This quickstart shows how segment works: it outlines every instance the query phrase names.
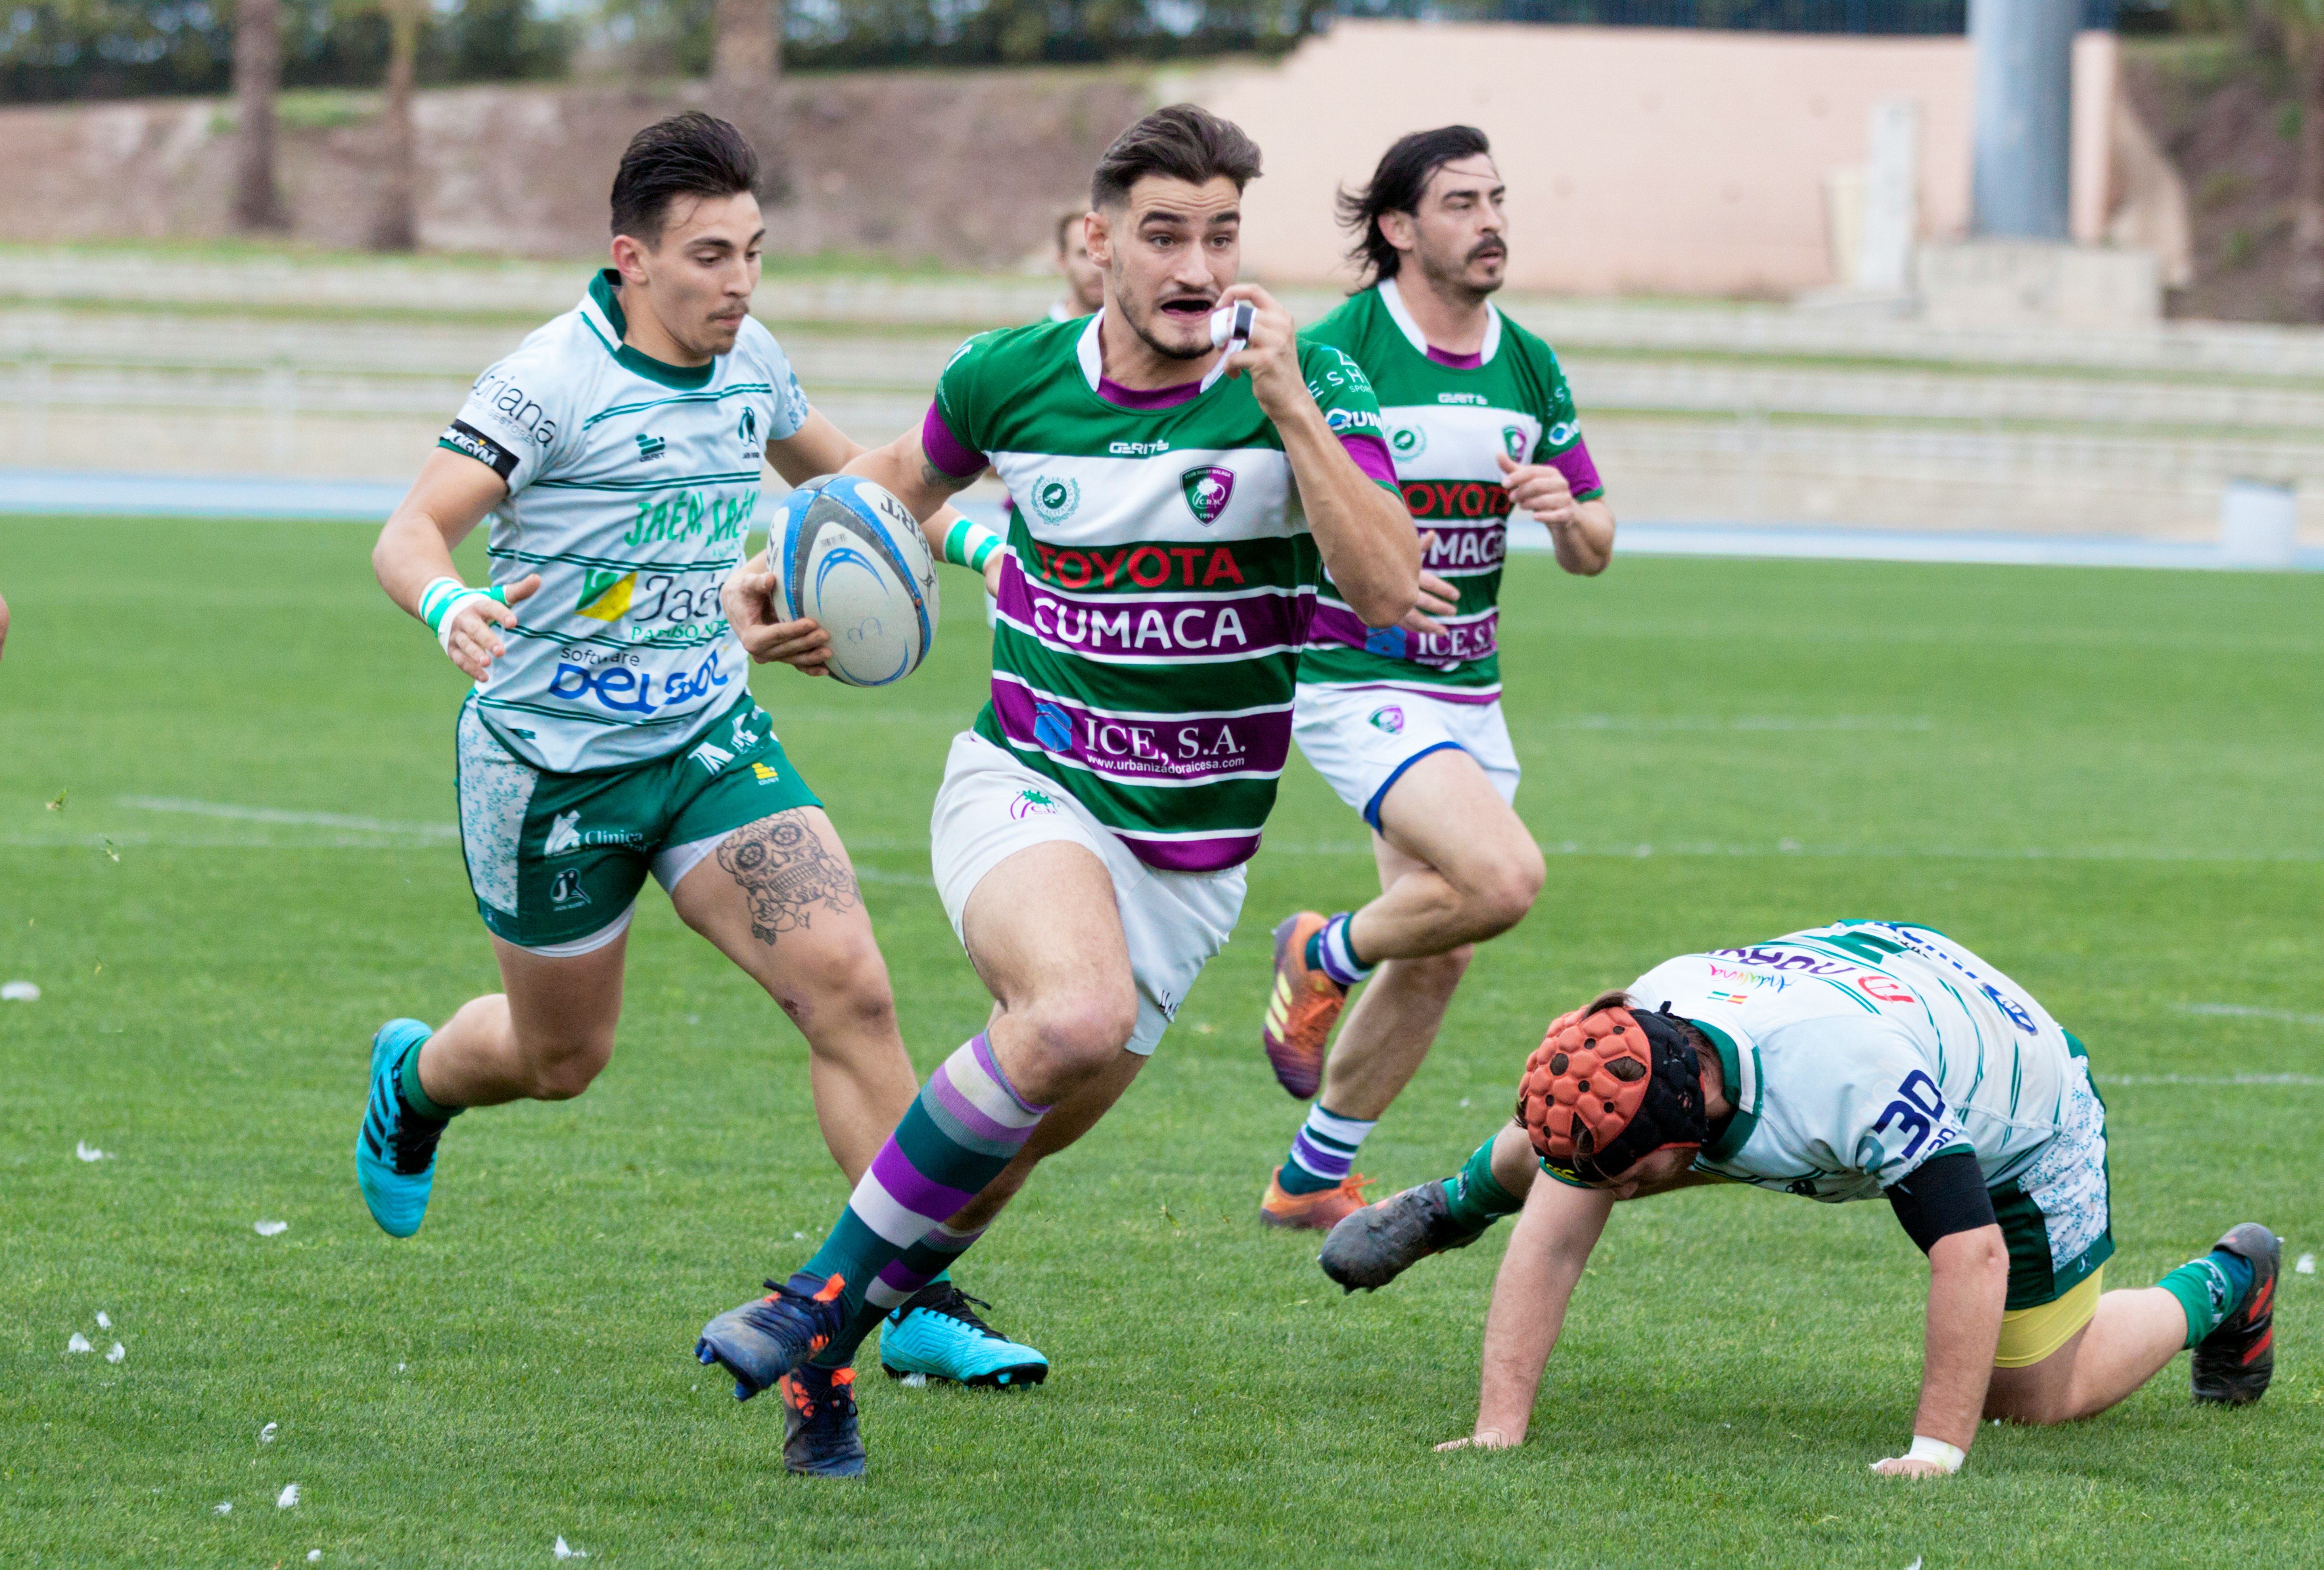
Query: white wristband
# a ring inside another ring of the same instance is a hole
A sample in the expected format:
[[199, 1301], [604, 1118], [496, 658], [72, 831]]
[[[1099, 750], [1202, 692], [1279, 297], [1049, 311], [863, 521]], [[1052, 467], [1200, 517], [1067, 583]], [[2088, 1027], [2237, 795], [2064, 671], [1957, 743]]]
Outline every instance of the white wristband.
[[1960, 1448], [1942, 1440], [1915, 1434], [1911, 1447], [1901, 1459], [1934, 1463], [1947, 1474], [1957, 1474], [1965, 1458], [1965, 1452]]

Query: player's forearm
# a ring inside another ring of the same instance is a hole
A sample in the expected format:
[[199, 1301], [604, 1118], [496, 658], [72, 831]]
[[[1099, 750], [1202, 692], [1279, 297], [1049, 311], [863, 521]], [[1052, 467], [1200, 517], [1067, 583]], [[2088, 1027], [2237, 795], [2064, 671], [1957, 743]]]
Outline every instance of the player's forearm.
[[[844, 473], [868, 478], [890, 492], [929, 530], [936, 514], [947, 508], [951, 497], [974, 482], [976, 475], [951, 476], [927, 460], [917, 432], [908, 432], [889, 445], [862, 451], [844, 466]], [[932, 537], [933, 548], [941, 549], [941, 535]]]
[[1931, 1249], [1923, 1378], [1914, 1425], [1914, 1434], [1944, 1441], [1966, 1451], [1974, 1441], [1988, 1384], [2006, 1297], [2008, 1254], [1997, 1225], [1941, 1237]]
[[1616, 529], [1615, 518], [1603, 498], [1575, 503], [1572, 522], [1552, 529], [1554, 550], [1561, 568], [1576, 575], [1597, 575], [1610, 563]]
[[1572, 1290], [1581, 1273], [1582, 1262], [1564, 1257], [1566, 1252], [1530, 1212], [1517, 1226], [1497, 1276], [1485, 1331], [1479, 1408], [1473, 1436], [1484, 1441], [1513, 1445], [1523, 1441], [1546, 1363], [1560, 1334]]
[[439, 578], [458, 576], [447, 540], [447, 530], [424, 510], [407, 500], [383, 526], [372, 555], [375, 576], [391, 599], [411, 616], [420, 617], [420, 602], [427, 585]]
[[1417, 532], [1403, 505], [1363, 473], [1311, 399], [1296, 414], [1276, 419], [1312, 533], [1337, 592], [1368, 627], [1396, 626], [1416, 605], [1421, 556]]

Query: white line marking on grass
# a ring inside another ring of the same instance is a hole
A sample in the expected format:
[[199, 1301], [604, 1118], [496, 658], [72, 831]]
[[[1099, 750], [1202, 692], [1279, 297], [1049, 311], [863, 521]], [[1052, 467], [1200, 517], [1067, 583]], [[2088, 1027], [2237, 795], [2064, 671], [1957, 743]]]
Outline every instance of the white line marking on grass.
[[2174, 1005], [2178, 1012], [2196, 1015], [2261, 1019], [2324, 1027], [2324, 1014], [2310, 1013], [2241, 1005], [2217, 1003], [2191, 1003]]
[[435, 822], [401, 822], [354, 815], [249, 806], [171, 797], [124, 795], [116, 798], [121, 805], [144, 811], [214, 817], [236, 821], [335, 829], [372, 833], [446, 838], [458, 836], [457, 824]]
[[2230, 1076], [2142, 1075], [2107, 1075], [2099, 1077], [2102, 1083], [2109, 1087], [2179, 1085], [2220, 1087], [2324, 1087], [2324, 1076], [2292, 1073], [2278, 1074], [2241, 1074]]
[[1586, 714], [1552, 717], [1537, 722], [1539, 728], [1560, 730], [1723, 732], [1932, 731], [1935, 727], [1933, 720], [1923, 716], [1631, 716]]

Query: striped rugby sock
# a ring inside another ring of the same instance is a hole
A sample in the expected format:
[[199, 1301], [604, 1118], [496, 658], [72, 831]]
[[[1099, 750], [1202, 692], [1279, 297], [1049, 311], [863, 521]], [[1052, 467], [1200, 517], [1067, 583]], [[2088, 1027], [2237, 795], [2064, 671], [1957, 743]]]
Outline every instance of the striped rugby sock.
[[1351, 987], [1369, 978], [1377, 968], [1358, 959], [1351, 940], [1351, 913], [1341, 912], [1330, 918], [1310, 939], [1305, 958], [1311, 968], [1319, 969], [1343, 988]]
[[878, 1318], [947, 1268], [973, 1243], [981, 1231], [955, 1232], [945, 1224], [1007, 1167], [1048, 1108], [1028, 1104], [1015, 1093], [981, 1033], [940, 1065], [857, 1185], [844, 1213], [812, 1260], [789, 1282], [794, 1290], [813, 1292], [835, 1275], [843, 1278], [842, 1297], [851, 1312], [851, 1329], [814, 1360], [830, 1367], [844, 1363]]
[[1363, 1141], [1377, 1125], [1377, 1120], [1362, 1121], [1342, 1117], [1327, 1110], [1320, 1100], [1312, 1106], [1306, 1119], [1294, 1141], [1277, 1181], [1287, 1194], [1297, 1195], [1338, 1187], [1347, 1177]]

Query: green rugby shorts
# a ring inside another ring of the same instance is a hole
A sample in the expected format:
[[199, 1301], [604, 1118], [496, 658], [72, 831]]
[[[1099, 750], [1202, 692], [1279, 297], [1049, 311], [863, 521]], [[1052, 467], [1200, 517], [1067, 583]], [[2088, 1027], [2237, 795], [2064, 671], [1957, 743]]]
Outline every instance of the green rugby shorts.
[[518, 757], [492, 732], [471, 699], [461, 709], [457, 735], [457, 783], [463, 849], [479, 913], [490, 932], [509, 943], [552, 957], [571, 957], [604, 946], [625, 931], [636, 897], [650, 872], [669, 891], [732, 831], [779, 812], [821, 803], [790, 764], [766, 714], [747, 693], [687, 747], [655, 760], [589, 772], [560, 773], [538, 769]]

